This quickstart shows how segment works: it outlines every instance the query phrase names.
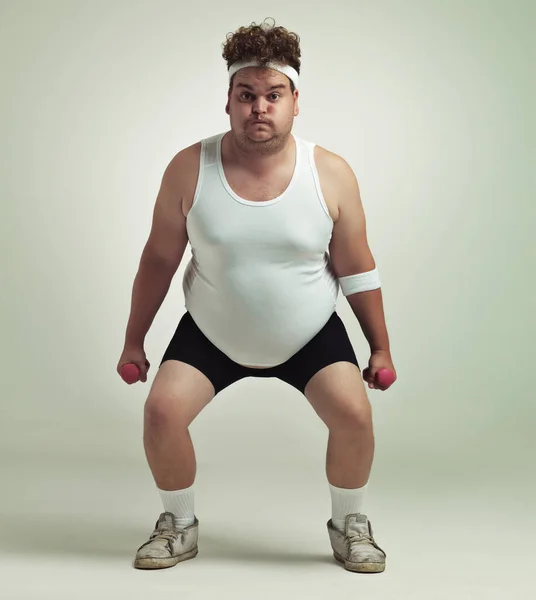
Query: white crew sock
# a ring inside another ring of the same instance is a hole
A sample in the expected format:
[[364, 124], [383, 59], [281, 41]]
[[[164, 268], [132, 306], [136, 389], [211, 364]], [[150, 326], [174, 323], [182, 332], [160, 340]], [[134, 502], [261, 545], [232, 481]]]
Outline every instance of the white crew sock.
[[340, 488], [329, 484], [332, 504], [332, 518], [333, 526], [342, 533], [345, 533], [345, 518], [349, 514], [361, 513], [367, 489], [368, 483], [362, 487], [354, 489]]
[[169, 512], [173, 514], [176, 528], [182, 529], [193, 524], [195, 519], [194, 510], [194, 485], [183, 489], [167, 491], [157, 488], [161, 498], [165, 512]]

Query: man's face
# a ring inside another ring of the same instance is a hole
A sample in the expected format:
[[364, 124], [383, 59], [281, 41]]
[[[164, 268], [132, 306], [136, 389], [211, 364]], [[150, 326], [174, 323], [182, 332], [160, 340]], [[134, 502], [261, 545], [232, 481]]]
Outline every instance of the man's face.
[[299, 114], [298, 101], [298, 91], [291, 92], [290, 81], [286, 75], [272, 69], [255, 67], [247, 67], [237, 72], [234, 77], [232, 90], [229, 92], [226, 112], [230, 117], [231, 128], [236, 141], [241, 148], [260, 153], [271, 153], [276, 151], [284, 145], [289, 136], [292, 129], [294, 117]]

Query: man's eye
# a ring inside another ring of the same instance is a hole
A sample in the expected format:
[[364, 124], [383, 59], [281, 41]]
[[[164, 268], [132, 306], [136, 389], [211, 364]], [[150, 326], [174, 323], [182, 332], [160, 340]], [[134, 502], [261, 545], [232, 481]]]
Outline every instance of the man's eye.
[[274, 100], [279, 98], [280, 96], [279, 94], [275, 93], [271, 95]]

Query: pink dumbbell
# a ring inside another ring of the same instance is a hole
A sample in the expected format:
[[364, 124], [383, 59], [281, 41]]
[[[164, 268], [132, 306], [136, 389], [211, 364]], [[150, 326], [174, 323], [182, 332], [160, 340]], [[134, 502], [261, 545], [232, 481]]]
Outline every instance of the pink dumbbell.
[[134, 383], [139, 380], [140, 373], [139, 369], [136, 364], [132, 363], [124, 364], [120, 370], [120, 374], [122, 378], [126, 383], [130, 384]]
[[376, 382], [383, 387], [387, 388], [394, 382], [395, 376], [394, 372], [386, 368], [381, 368], [376, 374]]

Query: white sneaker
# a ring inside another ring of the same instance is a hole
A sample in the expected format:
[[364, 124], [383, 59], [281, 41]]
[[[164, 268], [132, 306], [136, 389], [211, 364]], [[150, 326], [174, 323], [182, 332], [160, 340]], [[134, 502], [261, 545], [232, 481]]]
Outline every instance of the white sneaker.
[[175, 527], [173, 514], [169, 512], [163, 512], [156, 523], [155, 528], [148, 541], [143, 544], [138, 548], [134, 562], [134, 567], [141, 569], [157, 569], [170, 567], [175, 565], [179, 562], [194, 558], [198, 553], [198, 530], [199, 522], [196, 517], [193, 524], [183, 529], [179, 529]]
[[341, 532], [333, 527], [332, 519], [328, 520], [327, 527], [335, 559], [343, 563], [346, 570], [365, 573], [376, 573], [385, 571], [385, 564], [386, 554], [375, 542], [371, 525], [366, 515], [358, 513], [346, 516], [345, 533]]

